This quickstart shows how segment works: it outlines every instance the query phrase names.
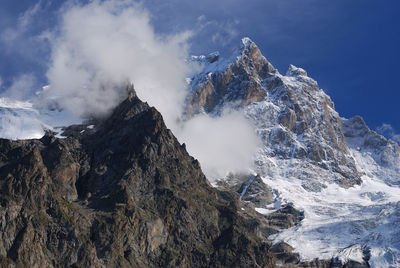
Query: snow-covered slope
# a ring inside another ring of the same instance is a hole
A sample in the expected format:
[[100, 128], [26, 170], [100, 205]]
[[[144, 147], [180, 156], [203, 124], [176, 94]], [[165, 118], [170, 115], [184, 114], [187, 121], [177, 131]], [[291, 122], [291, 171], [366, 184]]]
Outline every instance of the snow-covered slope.
[[46, 130], [58, 131], [58, 127], [68, 126], [72, 124], [80, 123], [82, 120], [71, 115], [67, 111], [63, 111], [44, 109], [40, 109], [30, 102], [28, 101], [19, 101], [6, 98], [0, 98], [0, 138], [15, 139], [13, 140], [22, 139], [30, 139], [41, 138], [44, 134]]
[[40, 138], [44, 135], [44, 129], [47, 129], [46, 124], [39, 119], [39, 112], [33, 108], [31, 103], [27, 102], [14, 101], [9, 99], [1, 98], [0, 101], [0, 138], [17, 139]]
[[[336, 257], [344, 261], [351, 259], [358, 261], [367, 260], [374, 267], [397, 267], [400, 263], [400, 201], [399, 146], [368, 129], [359, 117], [347, 120], [340, 117], [335, 110], [333, 102], [318, 86], [316, 81], [308, 77], [306, 71], [291, 65], [286, 75], [282, 75], [270, 64], [251, 40], [245, 37], [237, 50], [229, 59], [224, 60], [214, 54], [191, 58], [204, 64], [204, 71], [190, 79], [191, 92], [187, 100], [186, 117], [205, 112], [217, 117], [225, 107], [241, 110], [254, 125], [262, 143], [255, 156], [255, 170], [272, 189], [277, 193], [273, 204], [257, 209], [260, 213], [269, 213], [285, 203], [293, 203], [295, 207], [304, 211], [305, 219], [298, 225], [272, 237], [276, 242], [284, 240], [294, 247], [304, 260]], [[227, 179], [227, 183], [236, 183]]]

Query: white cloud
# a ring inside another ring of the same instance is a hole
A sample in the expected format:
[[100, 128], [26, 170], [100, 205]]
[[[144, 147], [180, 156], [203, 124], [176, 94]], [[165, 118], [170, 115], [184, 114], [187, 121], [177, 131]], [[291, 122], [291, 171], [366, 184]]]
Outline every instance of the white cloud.
[[185, 95], [185, 77], [190, 71], [190, 67], [186, 64], [187, 52], [186, 40], [190, 36], [190, 32], [161, 37], [155, 34], [153, 27], [150, 25], [148, 12], [139, 5], [124, 1], [94, 1], [86, 5], [69, 7], [64, 13], [58, 37], [52, 38], [52, 61], [47, 76], [52, 89], [46, 92], [46, 98], [57, 98], [61, 106], [78, 114], [85, 116], [93, 114], [101, 115], [106, 113], [120, 102], [125, 93], [120, 86], [128, 81], [132, 81], [139, 97], [154, 106], [162, 112], [170, 128], [176, 118], [180, 114]]
[[214, 43], [218, 43], [223, 45], [224, 46], [228, 45], [233, 40], [237, 37], [239, 33], [238, 32], [236, 28], [236, 26], [239, 22], [235, 20], [236, 21], [230, 22], [226, 22], [221, 24], [217, 24], [217, 26], [221, 29], [214, 34], [213, 34], [211, 39]]
[[246, 172], [253, 165], [253, 161], [252, 157], [256, 151], [259, 141], [255, 133], [254, 128], [240, 111], [232, 111], [223, 115], [220, 117], [212, 118], [206, 115], [199, 115], [186, 122], [182, 130], [178, 132], [178, 136], [181, 140], [185, 141], [189, 152], [200, 161], [203, 171], [209, 179], [218, 179], [223, 178], [230, 172]]

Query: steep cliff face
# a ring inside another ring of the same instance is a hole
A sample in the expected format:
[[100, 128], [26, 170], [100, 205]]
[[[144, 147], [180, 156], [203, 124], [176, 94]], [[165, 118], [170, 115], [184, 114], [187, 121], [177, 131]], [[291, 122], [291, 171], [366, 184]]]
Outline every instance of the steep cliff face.
[[161, 114], [133, 95], [118, 106], [110, 117], [94, 129], [76, 137], [57, 139], [50, 132], [39, 140], [22, 140], [18, 141], [0, 140], [0, 257], [1, 267], [210, 267], [273, 267], [275, 262], [268, 245], [252, 230], [257, 222], [240, 209], [239, 196], [226, 191], [219, 191], [209, 185], [197, 161], [191, 157], [164, 124]]

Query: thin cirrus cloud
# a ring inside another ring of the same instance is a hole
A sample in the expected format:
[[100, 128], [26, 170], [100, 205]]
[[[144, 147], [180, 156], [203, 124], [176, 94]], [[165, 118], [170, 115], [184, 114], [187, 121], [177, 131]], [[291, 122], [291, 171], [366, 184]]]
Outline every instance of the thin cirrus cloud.
[[18, 16], [15, 25], [10, 26], [5, 28], [0, 34], [0, 41], [2, 45], [7, 51], [21, 54], [26, 57], [32, 57], [32, 52], [34, 52], [34, 48], [30, 47], [39, 41], [39, 38], [32, 33], [35, 32], [35, 22], [37, 21], [47, 8], [47, 4], [45, 6], [41, 0], [34, 5], [29, 8]]
[[32, 27], [31, 23], [33, 22], [33, 18], [38, 14], [42, 7], [42, 5], [41, 1], [40, 1], [27, 10], [18, 17], [17, 22], [15, 26], [6, 28], [2, 33], [1, 36], [1, 41], [7, 44], [8, 45], [13, 45], [16, 40], [17, 39], [21, 37], [28, 31], [30, 27]]

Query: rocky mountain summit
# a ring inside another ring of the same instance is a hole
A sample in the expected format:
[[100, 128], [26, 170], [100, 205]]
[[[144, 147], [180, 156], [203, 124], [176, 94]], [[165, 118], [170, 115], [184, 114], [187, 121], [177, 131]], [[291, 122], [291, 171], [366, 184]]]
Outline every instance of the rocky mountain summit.
[[400, 177], [400, 148], [397, 143], [391, 141], [369, 129], [361, 117], [357, 116], [351, 119], [341, 118], [335, 108], [333, 101], [303, 69], [290, 65], [285, 75], [281, 74], [262, 54], [257, 45], [248, 38], [243, 38], [233, 55], [225, 59], [214, 53], [207, 56], [194, 56], [191, 60], [201, 64], [204, 69], [189, 80], [191, 90], [188, 96], [185, 116], [189, 119], [199, 114], [207, 114], [214, 117], [222, 116], [224, 111], [233, 109], [242, 112], [253, 125], [262, 143], [255, 154], [253, 167], [249, 167], [249, 176], [231, 175], [220, 179], [219, 183], [227, 186], [241, 193], [242, 201], [252, 203], [261, 214], [268, 215], [286, 204], [293, 204], [295, 208], [304, 211], [304, 218], [298, 225], [269, 237], [276, 243], [287, 242], [300, 256], [301, 260], [310, 260], [317, 257], [326, 259], [337, 258], [341, 263], [351, 260], [361, 263], [367, 261], [373, 267], [397, 267], [400, 263], [399, 229], [397, 225], [400, 221], [400, 191], [399, 187]]

